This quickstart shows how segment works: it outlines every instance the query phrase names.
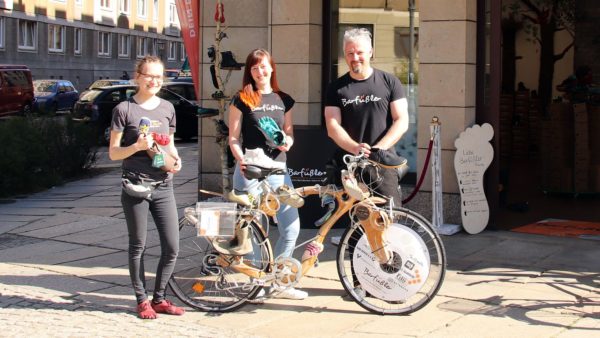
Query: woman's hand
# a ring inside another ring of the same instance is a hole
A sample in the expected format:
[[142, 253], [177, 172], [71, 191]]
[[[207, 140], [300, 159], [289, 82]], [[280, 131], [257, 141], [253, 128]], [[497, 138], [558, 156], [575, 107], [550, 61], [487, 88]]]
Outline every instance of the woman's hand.
[[277, 149], [283, 152], [288, 152], [292, 146], [294, 142], [293, 137], [289, 135], [286, 135], [285, 140], [287, 141], [282, 145], [277, 147]]

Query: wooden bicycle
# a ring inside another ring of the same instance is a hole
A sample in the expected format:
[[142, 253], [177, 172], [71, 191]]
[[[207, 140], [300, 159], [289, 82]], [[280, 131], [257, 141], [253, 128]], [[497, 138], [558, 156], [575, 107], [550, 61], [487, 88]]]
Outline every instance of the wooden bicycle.
[[[236, 228], [247, 227], [251, 247], [240, 255], [226, 254], [219, 246], [223, 240], [214, 237], [197, 236], [197, 221], [191, 208], [180, 221], [181, 244], [178, 262], [169, 284], [176, 296], [189, 306], [203, 311], [220, 312], [232, 311], [253, 300], [264, 286], [292, 287], [313, 268], [329, 232], [336, 222], [347, 212], [350, 217], [350, 224], [341, 237], [336, 258], [338, 276], [343, 286], [353, 300], [368, 311], [379, 314], [408, 314], [420, 309], [430, 302], [437, 293], [444, 279], [446, 268], [445, 250], [440, 237], [424, 217], [409, 209], [392, 207], [390, 202], [384, 198], [373, 196], [370, 187], [362, 183], [358, 185], [361, 195], [357, 196], [356, 189], [349, 191], [349, 187], [339, 188], [334, 185], [300, 187], [295, 190], [302, 197], [327, 195], [335, 200], [335, 208], [314, 238], [296, 247], [306, 246], [301, 261], [291, 257], [273, 257], [272, 247], [268, 235], [268, 216], [273, 216], [279, 205], [277, 195], [264, 179], [270, 175], [282, 173], [280, 169], [261, 169], [258, 177], [262, 192], [251, 206], [237, 209]], [[352, 177], [360, 176], [356, 169], [379, 165], [361, 156], [346, 155], [345, 162]]]

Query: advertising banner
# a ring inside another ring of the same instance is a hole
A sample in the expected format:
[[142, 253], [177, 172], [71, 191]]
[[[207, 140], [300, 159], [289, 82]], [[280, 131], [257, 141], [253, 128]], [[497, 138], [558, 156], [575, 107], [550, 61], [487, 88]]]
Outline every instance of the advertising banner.
[[199, 0], [176, 0], [176, 5], [182, 33], [183, 40], [191, 71], [196, 93], [200, 93], [199, 70], [199, 49], [201, 33], [199, 23], [200, 12], [199, 11]]

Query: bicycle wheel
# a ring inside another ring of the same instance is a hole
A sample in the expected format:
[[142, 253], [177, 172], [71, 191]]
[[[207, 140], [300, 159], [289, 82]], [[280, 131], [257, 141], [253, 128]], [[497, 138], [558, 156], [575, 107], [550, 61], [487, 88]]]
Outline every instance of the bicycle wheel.
[[425, 218], [411, 210], [396, 207], [392, 211], [392, 223], [386, 231], [386, 249], [392, 251], [393, 257], [387, 264], [380, 264], [371, 250], [363, 229], [356, 219], [342, 235], [337, 255], [337, 266], [339, 278], [348, 294], [362, 307], [371, 312], [379, 314], [393, 314], [406, 315], [418, 310], [430, 302], [440, 289], [446, 270], [446, 260], [444, 247], [440, 237]]
[[[226, 312], [235, 310], [242, 306], [249, 300], [254, 298], [262, 288], [255, 283], [250, 277], [230, 267], [222, 267], [216, 261], [219, 256], [212, 244], [206, 237], [198, 237], [195, 226], [182, 217], [179, 222], [180, 234], [180, 250], [175, 269], [169, 282], [169, 286], [180, 300], [191, 307], [202, 311], [215, 312]], [[265, 237], [257, 224], [252, 222], [251, 227], [253, 252], [243, 256], [244, 263], [264, 271], [267, 271], [271, 257], [270, 243]]]

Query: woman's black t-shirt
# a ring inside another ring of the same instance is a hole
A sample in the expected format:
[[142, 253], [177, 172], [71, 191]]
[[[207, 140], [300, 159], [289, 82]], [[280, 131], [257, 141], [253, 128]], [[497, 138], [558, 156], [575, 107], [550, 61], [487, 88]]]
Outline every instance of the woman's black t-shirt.
[[286, 162], [286, 154], [275, 148], [269, 146], [265, 137], [260, 129], [258, 120], [263, 117], [268, 116], [272, 118], [283, 131], [284, 116], [293, 106], [295, 102], [292, 97], [282, 91], [275, 93], [263, 94], [259, 105], [252, 110], [241, 99], [238, 92], [232, 99], [231, 104], [237, 108], [242, 112], [242, 121], [241, 128], [242, 150], [251, 149], [262, 148], [267, 156], [277, 161], [282, 162]]

